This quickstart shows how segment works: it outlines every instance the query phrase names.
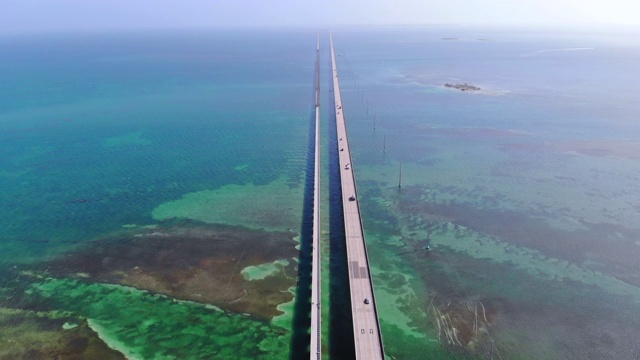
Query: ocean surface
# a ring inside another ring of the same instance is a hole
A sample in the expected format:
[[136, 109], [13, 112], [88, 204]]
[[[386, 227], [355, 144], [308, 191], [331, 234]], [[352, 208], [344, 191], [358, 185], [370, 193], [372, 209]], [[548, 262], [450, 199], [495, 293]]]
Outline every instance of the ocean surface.
[[[139, 359], [283, 359], [304, 357], [306, 265], [310, 154], [314, 99], [316, 31], [235, 31], [29, 35], [0, 38], [0, 340], [0, 359], [36, 358]], [[640, 151], [640, 47], [637, 30], [540, 30], [436, 26], [419, 28], [366, 28], [333, 30], [347, 124], [386, 353], [392, 359], [640, 359]], [[325, 358], [349, 359], [350, 324], [336, 176], [328, 34], [321, 31], [323, 206], [323, 253]], [[479, 91], [462, 91], [443, 86], [448, 83], [477, 85]]]

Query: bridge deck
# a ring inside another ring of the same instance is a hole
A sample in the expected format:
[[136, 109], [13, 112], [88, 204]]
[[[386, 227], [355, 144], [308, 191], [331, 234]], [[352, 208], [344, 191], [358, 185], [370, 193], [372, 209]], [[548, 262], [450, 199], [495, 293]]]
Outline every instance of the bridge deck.
[[310, 360], [321, 360], [321, 316], [320, 289], [321, 285], [320, 270], [320, 248], [319, 243], [320, 233], [319, 229], [320, 225], [320, 192], [319, 133], [320, 110], [319, 95], [319, 73], [320, 69], [319, 46], [319, 36], [318, 39], [316, 53], [317, 57], [316, 64], [316, 86], [315, 121], [315, 158], [314, 181], [314, 212], [313, 229], [312, 272], [311, 311], [311, 327]]
[[369, 264], [356, 189], [355, 178], [346, 129], [332, 38], [331, 40], [332, 71], [337, 129], [339, 161], [341, 174], [342, 197], [345, 226], [345, 233], [348, 265], [356, 359], [384, 359], [384, 353], [379, 326], [377, 311], [369, 268]]

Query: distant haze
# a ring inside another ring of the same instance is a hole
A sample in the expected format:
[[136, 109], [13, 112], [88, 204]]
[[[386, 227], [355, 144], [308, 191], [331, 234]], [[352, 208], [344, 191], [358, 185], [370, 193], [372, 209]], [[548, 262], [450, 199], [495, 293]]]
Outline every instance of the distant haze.
[[581, 26], [593, 24], [640, 25], [636, 0], [407, 0], [0, 0], [0, 34], [51, 31], [85, 31], [119, 29], [162, 29], [228, 27], [286, 27], [297, 26], [324, 27], [348, 25], [420, 25], [438, 24], [501, 25], [534, 25], [539, 26], [556, 25]]

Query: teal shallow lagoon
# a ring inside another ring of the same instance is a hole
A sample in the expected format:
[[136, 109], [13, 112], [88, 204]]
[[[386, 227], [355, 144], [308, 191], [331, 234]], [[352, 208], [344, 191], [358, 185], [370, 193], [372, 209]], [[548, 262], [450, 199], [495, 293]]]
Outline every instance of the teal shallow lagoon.
[[[640, 48], [628, 40], [634, 35], [627, 33], [595, 34], [588, 31], [553, 32], [442, 27], [417, 30], [393, 29], [372, 34], [354, 31], [334, 36], [341, 63], [345, 104], [369, 247], [387, 355], [410, 359], [421, 353], [431, 354], [430, 358], [489, 358], [541, 358], [637, 358], [634, 336], [640, 328], [637, 268], [640, 213], [637, 208], [638, 150], [637, 103]], [[481, 87], [481, 92], [464, 92], [444, 87], [444, 83], [468, 83]], [[402, 166], [402, 188], [398, 188], [400, 162]], [[423, 251], [429, 237], [430, 252]]]
[[[0, 102], [0, 185], [2, 214], [0, 242], [1, 308], [16, 312], [10, 319], [25, 318], [35, 313], [63, 312], [59, 321], [40, 316], [31, 321], [6, 321], [4, 326], [18, 345], [5, 356], [19, 356], [20, 352], [107, 359], [109, 350], [100, 341], [131, 358], [226, 358], [285, 358], [290, 341], [291, 305], [296, 284], [297, 239], [301, 224], [308, 127], [307, 111], [312, 104], [307, 95], [313, 73], [313, 33], [225, 33], [53, 35], [2, 39], [2, 94]], [[265, 279], [245, 280], [240, 273], [246, 268], [276, 261], [287, 264], [280, 272]], [[42, 346], [29, 349], [27, 336], [46, 338]], [[82, 325], [66, 332], [60, 327], [67, 321]], [[208, 320], [189, 324], [190, 317]]]
[[[29, 350], [88, 358], [226, 358], [287, 358], [290, 341], [308, 142], [309, 115], [312, 110], [315, 32], [264, 32], [113, 34], [0, 39], [0, 102], [0, 331], [15, 343], [1, 356], [16, 357], [38, 338], [43, 347]], [[448, 27], [334, 31], [344, 101], [386, 351], [391, 358], [483, 359], [493, 350], [500, 358], [635, 359], [639, 350], [634, 337], [640, 329], [638, 279], [639, 234], [638, 139], [640, 52], [630, 33], [542, 32]], [[448, 81], [479, 85], [485, 92], [464, 93], [443, 87]], [[403, 187], [397, 188], [399, 163], [403, 165]], [[428, 235], [432, 252], [423, 252]]]

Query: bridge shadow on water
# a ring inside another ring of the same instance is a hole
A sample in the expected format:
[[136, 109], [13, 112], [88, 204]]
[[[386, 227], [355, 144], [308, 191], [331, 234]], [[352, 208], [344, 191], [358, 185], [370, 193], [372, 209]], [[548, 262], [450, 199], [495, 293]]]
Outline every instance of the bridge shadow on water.
[[305, 172], [305, 179], [302, 220], [300, 232], [300, 249], [298, 263], [297, 283], [293, 315], [290, 359], [309, 359], [310, 331], [311, 322], [310, 315], [311, 306], [312, 258], [313, 236], [314, 206], [315, 144], [315, 131], [316, 127], [315, 104], [316, 100], [315, 87], [315, 72], [314, 74], [313, 101], [314, 107], [310, 115], [308, 138], [307, 161]]
[[[329, 295], [330, 309], [329, 314], [322, 314], [323, 321], [329, 321], [329, 330], [328, 339], [322, 339], [324, 352], [333, 360], [355, 360], [355, 354], [346, 249], [339, 162], [338, 158], [337, 137], [332, 81], [328, 81], [329, 95], [324, 108], [327, 114], [322, 119], [328, 119], [329, 141], [324, 143], [328, 145], [329, 187], [329, 285]], [[310, 118], [308, 147], [303, 206], [303, 215], [300, 234], [300, 249], [298, 269], [298, 280], [293, 315], [290, 359], [310, 359], [310, 329], [312, 253], [313, 239], [313, 226], [315, 151], [315, 109], [312, 110]], [[323, 79], [331, 79], [332, 71], [330, 65], [325, 72]], [[313, 101], [315, 105], [315, 87], [314, 85]]]

